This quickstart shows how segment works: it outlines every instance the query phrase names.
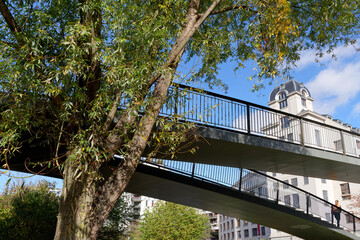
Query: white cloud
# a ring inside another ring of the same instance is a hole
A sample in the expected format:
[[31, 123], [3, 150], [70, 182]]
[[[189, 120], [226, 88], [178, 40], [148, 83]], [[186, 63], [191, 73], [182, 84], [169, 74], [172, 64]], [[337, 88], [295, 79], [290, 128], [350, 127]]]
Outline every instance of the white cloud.
[[350, 100], [354, 100], [356, 96], [360, 93], [360, 62], [356, 62], [354, 63], [350, 63], [344, 66], [344, 65], [340, 63], [336, 65], [331, 63], [328, 68], [322, 71], [311, 81], [306, 84], [309, 89], [312, 96], [315, 99], [314, 104], [315, 111], [322, 113], [333, 114], [338, 106], [342, 106], [350, 102]]
[[[300, 56], [300, 60], [296, 63], [297, 67], [297, 70], [301, 70], [311, 65], [316, 64], [325, 64], [331, 62], [335, 63], [344, 59], [351, 57], [358, 54], [355, 49], [354, 46], [341, 46], [337, 48], [331, 53], [329, 54], [324, 54], [324, 56], [320, 58], [316, 56], [315, 52], [311, 50], [303, 51]], [[335, 55], [337, 60], [336, 60], [331, 56]], [[317, 59], [320, 61], [318, 63], [314, 60]], [[358, 46], [356, 45], [356, 47], [360, 47]]]
[[352, 115], [356, 116], [360, 115], [360, 103], [359, 103], [355, 104], [355, 105], [351, 113]]

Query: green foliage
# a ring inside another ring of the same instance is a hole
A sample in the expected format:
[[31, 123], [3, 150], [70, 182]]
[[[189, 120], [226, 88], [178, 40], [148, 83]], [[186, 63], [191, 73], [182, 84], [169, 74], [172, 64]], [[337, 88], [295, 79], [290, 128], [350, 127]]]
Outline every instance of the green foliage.
[[[55, 185], [46, 181], [42, 181], [37, 184], [26, 185], [23, 183], [15, 184], [8, 186], [0, 196], [0, 239], [8, 240], [29, 239], [40, 240], [53, 239], [55, 233], [57, 218], [59, 201], [58, 196], [54, 193]], [[101, 230], [98, 239], [101, 240], [110, 240], [120, 239], [124, 236], [127, 229], [133, 220], [132, 207], [129, 195], [124, 194], [117, 202]]]
[[[44, 0], [40, 1], [12, 1], [9, 8], [20, 29], [16, 34], [2, 16], [0, 20], [0, 101], [10, 95], [12, 100], [0, 113], [0, 149], [4, 158], [15, 152], [21, 145], [24, 132], [30, 132], [29, 142], [46, 137], [53, 150], [50, 163], [60, 167], [59, 159], [64, 153], [58, 153], [59, 147], [64, 146], [67, 153], [71, 153], [70, 159], [76, 163], [82, 172], [97, 173], [92, 167], [108, 158], [108, 150], [103, 140], [113, 132], [123, 138], [123, 146], [118, 148], [119, 154], [123, 154], [138, 126], [137, 122], [123, 126], [123, 129], [104, 130], [103, 126], [118, 94], [133, 108], [130, 114], [139, 117], [142, 109], [149, 105], [153, 88], [148, 87], [149, 79], [158, 74], [163, 74], [173, 70], [164, 66], [177, 38], [183, 30], [190, 1], [184, 0], [146, 1], [95, 1], [89, 2]], [[188, 62], [198, 58], [199, 65], [195, 66], [186, 78], [188, 83], [205, 81], [210, 87], [227, 84], [217, 77], [220, 65], [228, 61], [235, 61], [241, 69], [248, 61], [256, 63], [253, 79], [259, 81], [254, 83], [254, 90], [264, 85], [263, 78], [288, 77], [287, 72], [299, 58], [300, 51], [309, 48], [316, 48], [320, 55], [322, 50], [331, 50], [340, 43], [351, 44], [357, 39], [359, 10], [358, 1], [258, 0], [244, 0], [240, 1], [222, 0], [185, 45], [185, 54], [182, 60]], [[150, 139], [152, 144], [175, 146], [184, 139], [159, 130], [161, 134]], [[213, 1], [205, 0], [200, 2], [199, 17], [206, 11]], [[94, 16], [101, 13], [101, 22], [95, 19], [84, 21], [84, 12]], [[100, 73], [95, 75], [92, 63], [99, 63]], [[181, 81], [182, 73], [177, 73], [171, 81]], [[96, 82], [95, 92], [91, 93], [91, 82]], [[124, 109], [118, 109], [118, 118], [125, 114]], [[94, 28], [100, 28], [101, 34], [94, 34]]]
[[145, 212], [144, 215], [144, 219], [140, 223], [139, 228], [141, 239], [152, 240], [171, 240], [175, 239], [184, 240], [197, 239], [195, 240], [205, 239], [210, 236], [210, 226], [208, 217], [199, 213], [196, 209], [189, 207], [168, 202], [158, 202], [152, 209]]
[[98, 238], [100, 240], [114, 240], [121, 239], [125, 236], [132, 221], [134, 221], [134, 217], [131, 199], [131, 195], [127, 194], [123, 194], [116, 203], [105, 223], [100, 232]]
[[24, 183], [7, 188], [0, 196], [0, 233], [1, 231], [0, 239], [13, 240], [21, 239], [38, 240], [53, 239], [55, 233], [58, 209], [58, 197], [50, 190], [54, 190], [54, 185], [43, 180], [36, 185], [31, 185], [25, 186]]

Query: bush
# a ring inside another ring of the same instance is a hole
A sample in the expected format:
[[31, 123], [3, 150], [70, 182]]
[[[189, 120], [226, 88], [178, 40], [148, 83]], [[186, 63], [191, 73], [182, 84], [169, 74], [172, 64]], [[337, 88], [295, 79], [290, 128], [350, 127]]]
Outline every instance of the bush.
[[161, 201], [156, 204], [154, 208], [145, 212], [143, 221], [140, 222], [139, 228], [141, 239], [152, 240], [171, 240], [175, 239], [182, 240], [195, 240], [206, 239], [210, 237], [210, 227], [209, 220], [207, 216], [199, 213], [196, 209], [189, 207], [168, 202], [161, 202]]
[[54, 190], [54, 185], [46, 181], [42, 181], [35, 185], [25, 185], [24, 183], [12, 185], [11, 187], [7, 187], [0, 197], [0, 239], [13, 240], [23, 239], [32, 240], [42, 240], [53, 239], [55, 234], [58, 208], [58, 198], [55, 193], [50, 190]]

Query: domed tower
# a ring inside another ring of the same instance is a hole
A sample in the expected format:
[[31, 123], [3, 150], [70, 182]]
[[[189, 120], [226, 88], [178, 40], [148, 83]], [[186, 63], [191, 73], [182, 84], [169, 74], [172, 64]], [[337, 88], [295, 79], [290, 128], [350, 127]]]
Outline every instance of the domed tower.
[[312, 103], [314, 99], [311, 96], [309, 90], [305, 87], [303, 83], [300, 83], [295, 80], [290, 80], [274, 88], [270, 95], [268, 104], [271, 108], [297, 115], [303, 111], [313, 111], [313, 105]]

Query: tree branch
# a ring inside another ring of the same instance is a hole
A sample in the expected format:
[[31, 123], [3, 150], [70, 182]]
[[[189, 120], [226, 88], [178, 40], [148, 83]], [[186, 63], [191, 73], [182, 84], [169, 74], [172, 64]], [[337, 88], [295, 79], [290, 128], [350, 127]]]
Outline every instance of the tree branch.
[[[4, 17], [5, 21], [13, 34], [19, 46], [20, 45], [24, 45], [26, 44], [22, 37], [20, 36], [21, 30], [6, 4], [4, 0], [0, 0], [0, 11], [2, 16]], [[49, 96], [50, 99], [53, 104], [60, 108], [61, 106], [62, 99], [61, 97], [57, 95], [58, 96]], [[42, 79], [45, 79], [45, 75], [46, 75], [42, 69], [38, 66], [34, 70], [40, 75]], [[30, 61], [31, 61], [33, 56], [32, 56], [31, 52], [26, 54], [26, 59]], [[15, 45], [17, 44], [12, 44], [15, 48], [19, 48], [20, 47]]]
[[241, 9], [246, 9], [254, 13], [259, 13], [248, 6], [244, 5], [242, 5], [240, 6], [235, 4], [235, 5], [227, 7], [224, 8], [217, 11], [212, 11], [210, 15], [215, 15], [223, 13], [230, 11]]
[[16, 39], [20, 45], [23, 45], [24, 43], [23, 39], [21, 39], [18, 35], [21, 31], [16, 21], [12, 15], [5, 2], [5, 0], [0, 0], [0, 11], [5, 20], [11, 31], [12, 32], [13, 32]]

